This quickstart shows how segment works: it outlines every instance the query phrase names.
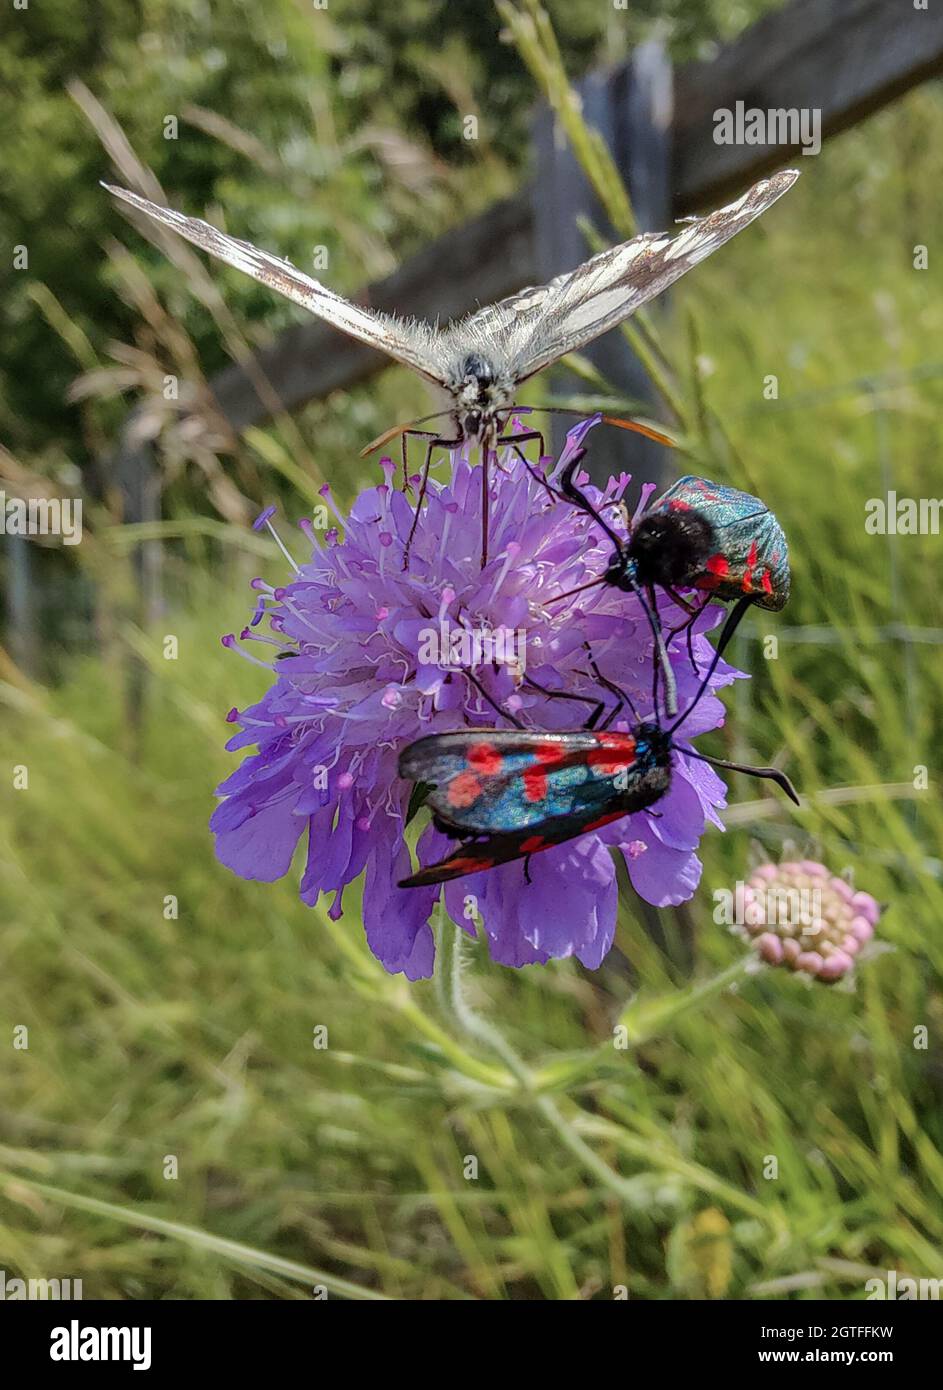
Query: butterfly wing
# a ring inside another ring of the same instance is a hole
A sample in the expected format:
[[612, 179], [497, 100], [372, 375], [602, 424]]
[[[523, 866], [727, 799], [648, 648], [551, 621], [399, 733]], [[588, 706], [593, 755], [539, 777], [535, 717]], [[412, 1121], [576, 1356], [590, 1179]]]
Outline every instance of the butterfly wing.
[[755, 184], [739, 200], [702, 218], [693, 220], [674, 236], [667, 233], [645, 233], [625, 243], [603, 251], [573, 271], [557, 277], [542, 287], [528, 288], [469, 317], [460, 327], [468, 337], [477, 334], [498, 344], [510, 376], [517, 381], [524, 380], [570, 351], [577, 350], [630, 316], [637, 308], [663, 291], [762, 214], [795, 183], [799, 172], [787, 169]]
[[439, 826], [454, 835], [484, 837], [462, 847], [439, 864], [426, 867], [400, 884], [408, 887], [445, 881], [547, 849], [653, 803], [668, 789], [670, 775], [668, 745], [655, 747], [640, 729], [633, 733], [591, 732], [544, 734], [521, 731], [472, 731], [430, 736], [407, 747], [400, 758], [401, 775], [433, 785], [427, 799]]
[[441, 366], [440, 334], [429, 325], [401, 319], [356, 305], [333, 292], [286, 261], [262, 251], [246, 242], [227, 235], [203, 220], [186, 216], [124, 189], [104, 184], [105, 188], [117, 198], [179, 234], [195, 246], [298, 304], [347, 334], [392, 357], [438, 385], [447, 386], [447, 377]]
[[733, 601], [749, 593], [758, 606], [775, 611], [784, 607], [789, 597], [791, 581], [786, 538], [775, 516], [762, 500], [739, 490], [692, 476], [680, 479], [646, 510], [646, 516], [691, 509], [697, 511], [712, 524], [717, 550], [709, 557], [703, 576], [693, 582], [693, 587], [712, 593], [724, 601]]

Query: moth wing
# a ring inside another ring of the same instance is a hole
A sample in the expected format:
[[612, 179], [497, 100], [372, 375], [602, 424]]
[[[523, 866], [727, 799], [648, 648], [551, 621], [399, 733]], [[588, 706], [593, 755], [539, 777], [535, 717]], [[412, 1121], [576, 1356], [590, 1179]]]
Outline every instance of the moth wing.
[[682, 508], [693, 508], [709, 520], [717, 537], [718, 553], [710, 558], [704, 578], [696, 587], [708, 590], [726, 602], [751, 593], [758, 606], [777, 611], [786, 605], [790, 591], [791, 579], [786, 538], [776, 517], [761, 499], [736, 489], [693, 476], [678, 479], [648, 510], [648, 514], [668, 512]]
[[761, 215], [797, 181], [799, 171], [785, 170], [755, 184], [737, 201], [689, 223], [678, 233], [645, 233], [625, 243], [603, 251], [573, 271], [558, 276], [543, 287], [528, 288], [470, 317], [462, 326], [464, 330], [503, 339], [508, 372], [520, 382], [569, 352], [577, 350], [630, 316], [636, 309], [662, 292]]
[[499, 864], [523, 857], [526, 852], [521, 847], [526, 835], [491, 836], [486, 840], [461, 847], [438, 863], [420, 868], [413, 874], [398, 882], [398, 886], [406, 888], [432, 885], [492, 868]]
[[426, 799], [438, 820], [463, 835], [497, 834], [502, 837], [546, 827], [560, 818], [573, 819], [576, 827], [563, 838], [578, 833], [581, 823], [595, 819], [618, 794], [612, 780], [617, 773], [629, 770], [635, 762], [635, 741], [631, 734], [583, 732], [552, 734], [530, 733], [526, 731], [490, 731], [478, 733], [460, 732], [431, 736], [405, 748], [400, 760], [400, 775], [432, 785]]
[[122, 188], [103, 184], [105, 188], [118, 199], [180, 235], [195, 246], [303, 307], [345, 333], [388, 355], [439, 385], [447, 386], [447, 375], [442, 363], [441, 334], [429, 325], [401, 319], [354, 304], [333, 292], [286, 261], [256, 248], [249, 243], [227, 235], [203, 220], [186, 216]]
[[[513, 779], [496, 773], [496, 797], [487, 804], [501, 807], [497, 825], [477, 829], [470, 825], [462, 826], [464, 833], [484, 836], [458, 848], [441, 862], [421, 868], [398, 884], [402, 887], [428, 886], [472, 874], [548, 849], [654, 803], [669, 789], [671, 773], [667, 755], [635, 758], [635, 739], [630, 735], [580, 733], [576, 734], [527, 736], [531, 751], [545, 739], [566, 740], [574, 761], [565, 765], [561, 759], [546, 770], [547, 792], [539, 818], [525, 817], [525, 823], [504, 824], [507, 804], [516, 816], [522, 804], [518, 795], [509, 803], [505, 802], [509, 784], [515, 795], [526, 772]], [[615, 789], [612, 779], [617, 772], [634, 767], [634, 783], [624, 791]], [[422, 751], [411, 763], [415, 770], [427, 773], [442, 751], [431, 752], [428, 762]], [[574, 787], [566, 782], [566, 774], [574, 768], [583, 775]], [[526, 752], [517, 735], [513, 735], [517, 755]], [[465, 735], [443, 735], [441, 739], [467, 739]], [[440, 741], [434, 737], [420, 742], [430, 744]], [[552, 813], [548, 813], [547, 801], [554, 803]], [[446, 748], [445, 755], [451, 759], [453, 752]], [[484, 819], [473, 812], [475, 822]], [[528, 766], [539, 765], [535, 758]]]

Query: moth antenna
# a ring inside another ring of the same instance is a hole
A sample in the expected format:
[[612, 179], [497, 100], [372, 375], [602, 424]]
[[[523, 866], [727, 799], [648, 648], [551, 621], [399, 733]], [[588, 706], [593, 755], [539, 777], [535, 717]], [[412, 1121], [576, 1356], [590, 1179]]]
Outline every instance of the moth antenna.
[[745, 595], [739, 599], [727, 616], [720, 634], [713, 656], [694, 698], [668, 732], [672, 736], [683, 722], [687, 719], [703, 697], [724, 651], [753, 601], [753, 597]]
[[[653, 609], [641, 588], [633, 583], [632, 590], [641, 605], [652, 631], [656, 655], [656, 672], [653, 693], [654, 714], [657, 722], [658, 718], [657, 700], [658, 690], [657, 674], [659, 667], [663, 675], [665, 688], [664, 695], [665, 709], [670, 717], [677, 713], [677, 688], [657, 610]], [[670, 732], [674, 731], [675, 724]]]
[[780, 770], [772, 767], [759, 767], [717, 758], [688, 749], [683, 749], [684, 754], [717, 767], [747, 774], [756, 777], [774, 781], [796, 805], [801, 805], [800, 798], [788, 776]]

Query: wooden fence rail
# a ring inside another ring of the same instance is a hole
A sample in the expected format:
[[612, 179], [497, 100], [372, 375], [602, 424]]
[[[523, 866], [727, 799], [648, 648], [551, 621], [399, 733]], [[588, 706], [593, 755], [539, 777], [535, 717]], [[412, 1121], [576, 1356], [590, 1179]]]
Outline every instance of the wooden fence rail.
[[[926, 0], [927, 10], [914, 7], [923, 0], [792, 0], [704, 60], [673, 69], [659, 44], [642, 44], [628, 62], [609, 72], [592, 74], [579, 84], [587, 116], [603, 133], [631, 193], [643, 228], [657, 226], [724, 200], [794, 154], [788, 145], [717, 144], [714, 112], [745, 108], [819, 110], [823, 139], [851, 125], [910, 88], [943, 71], [943, 0]], [[437, 239], [358, 297], [378, 308], [447, 320], [577, 264], [586, 252], [575, 226], [575, 211], [599, 214], [574, 162], [554, 138], [553, 117], [544, 109], [535, 119], [536, 178], [513, 196]], [[355, 386], [388, 365], [387, 359], [312, 317], [281, 333], [246, 364], [228, 365], [210, 383], [223, 415], [236, 433], [270, 418], [274, 399], [290, 413], [336, 390]], [[155, 520], [160, 507], [153, 455], [135, 439], [133, 411], [119, 438], [109, 471], [125, 492], [127, 520]], [[7, 589], [7, 622], [12, 643], [26, 656], [26, 630], [36, 624], [28, 553], [23, 546]], [[613, 383], [633, 396], [644, 395], [646, 384], [619, 335], [611, 333], [589, 352]], [[155, 599], [155, 567], [141, 556], [141, 573], [151, 615]], [[254, 384], [261, 380], [272, 386], [264, 399]]]

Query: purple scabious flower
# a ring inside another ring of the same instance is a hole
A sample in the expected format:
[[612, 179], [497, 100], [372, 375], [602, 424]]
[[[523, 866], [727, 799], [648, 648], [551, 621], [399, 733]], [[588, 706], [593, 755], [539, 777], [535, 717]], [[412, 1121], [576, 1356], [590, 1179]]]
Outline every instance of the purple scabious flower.
[[[330, 916], [340, 918], [345, 888], [364, 873], [363, 920], [370, 948], [387, 969], [414, 979], [432, 974], [434, 950], [429, 918], [442, 891], [448, 913], [472, 933], [479, 918], [494, 960], [514, 967], [574, 955], [587, 967], [597, 968], [613, 942], [617, 903], [615, 848], [638, 894], [656, 906], [677, 904], [691, 897], [701, 877], [698, 844], [709, 820], [719, 827], [726, 788], [713, 769], [684, 755], [685, 741], [723, 724], [724, 708], [713, 692], [741, 674], [721, 661], [704, 696], [678, 733], [670, 789], [650, 812], [638, 812], [532, 858], [528, 883], [520, 860], [440, 886], [402, 889], [396, 883], [412, 871], [406, 830], [412, 785], [398, 777], [397, 756], [407, 744], [429, 733], [510, 725], [453, 662], [456, 650], [477, 653], [473, 674], [492, 701], [538, 731], [578, 729], [602, 692], [587, 662], [587, 642], [601, 674], [631, 695], [642, 718], [652, 717], [653, 644], [648, 623], [636, 598], [601, 584], [553, 603], [549, 600], [600, 576], [611, 557], [612, 544], [589, 516], [555, 497], [510, 450], [491, 471], [490, 562], [481, 570], [481, 471], [456, 452], [448, 481], [430, 484], [404, 571], [404, 547], [414, 520], [411, 502], [393, 486], [394, 464], [382, 460], [384, 482], [363, 492], [320, 547], [310, 522], [301, 524], [313, 552], [288, 583], [276, 588], [254, 579], [258, 601], [249, 627], [223, 641], [260, 663], [274, 677], [258, 703], [227, 717], [241, 726], [227, 748], [257, 748], [217, 790], [224, 799], [211, 817], [219, 860], [246, 879], [273, 881], [287, 873], [300, 840], [308, 841], [299, 892], [307, 904], [333, 893]], [[682, 636], [668, 645], [682, 711], [700, 685]], [[628, 525], [619, 501], [630, 478], [623, 474], [602, 492], [584, 481], [586, 493], [622, 535]], [[713, 604], [693, 624], [692, 650], [702, 673], [714, 650], [705, 636], [725, 612]], [[429, 823], [416, 846], [420, 864], [434, 863], [455, 846]], [[600, 417], [572, 429], [554, 472], [559, 472]], [[684, 619], [671, 600], [660, 597], [666, 631]], [[584, 704], [550, 698], [529, 683], [588, 697]], [[611, 728], [628, 729], [634, 721], [626, 709]]]

